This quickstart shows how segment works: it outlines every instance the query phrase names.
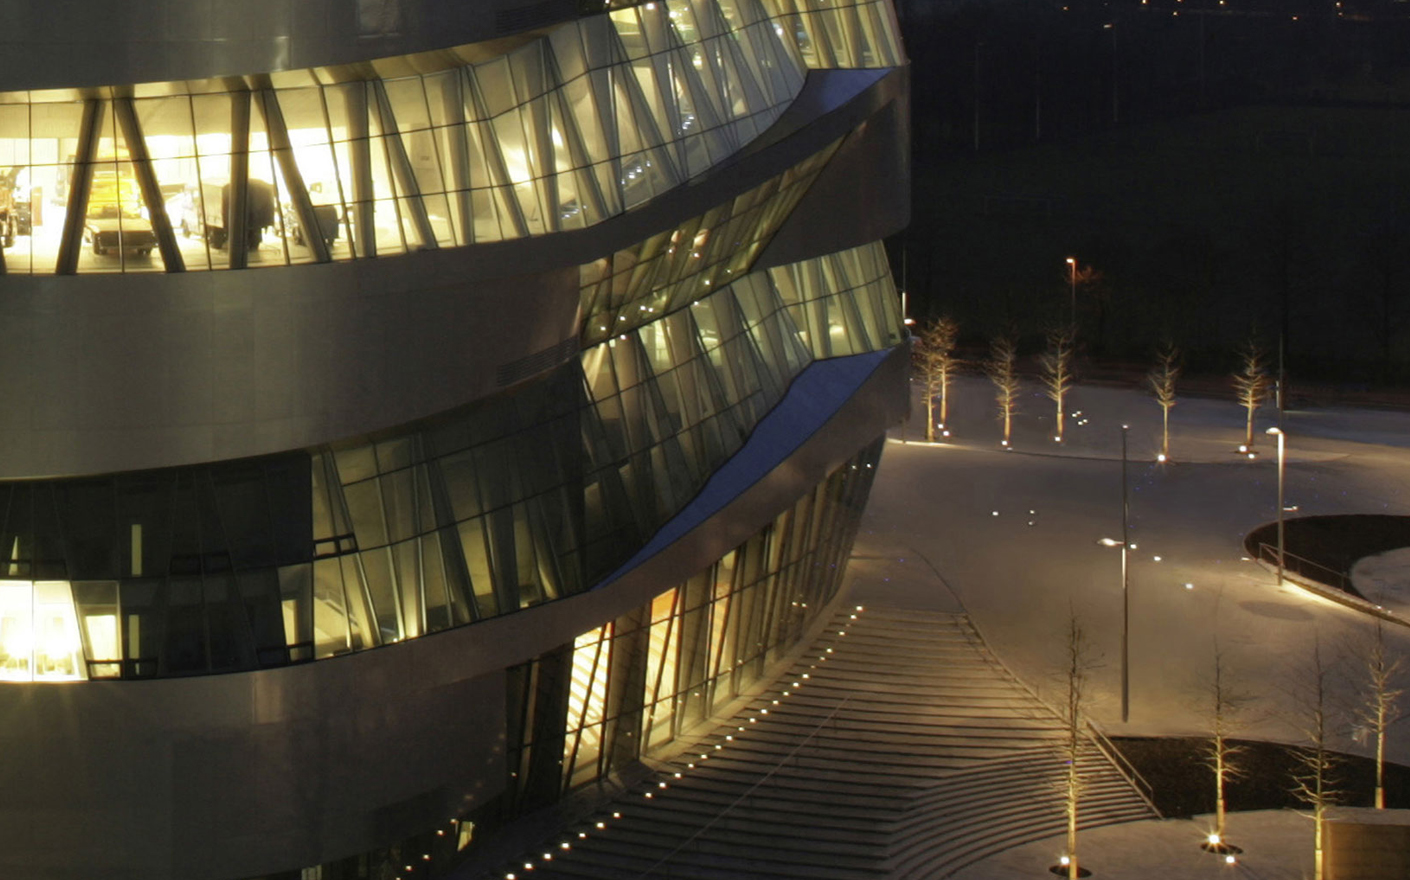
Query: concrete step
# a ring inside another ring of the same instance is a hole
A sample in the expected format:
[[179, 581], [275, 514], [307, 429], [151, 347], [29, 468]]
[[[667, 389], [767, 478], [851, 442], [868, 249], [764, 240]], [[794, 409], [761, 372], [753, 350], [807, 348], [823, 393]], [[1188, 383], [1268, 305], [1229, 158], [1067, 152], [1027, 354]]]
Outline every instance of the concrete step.
[[[992, 656], [964, 615], [850, 609], [838, 615], [794, 666], [743, 706], [735, 717], [680, 751], [648, 784], [624, 793], [611, 806], [622, 816], [548, 862], [526, 855], [536, 866], [531, 877], [607, 880], [653, 876], [697, 880], [815, 878], [819, 880], [866, 880], [888, 876], [939, 877], [1007, 846], [1063, 832], [1061, 722]], [[1150, 817], [1149, 811], [1118, 771], [1092, 746], [1082, 752], [1085, 789], [1079, 817], [1083, 826]]]

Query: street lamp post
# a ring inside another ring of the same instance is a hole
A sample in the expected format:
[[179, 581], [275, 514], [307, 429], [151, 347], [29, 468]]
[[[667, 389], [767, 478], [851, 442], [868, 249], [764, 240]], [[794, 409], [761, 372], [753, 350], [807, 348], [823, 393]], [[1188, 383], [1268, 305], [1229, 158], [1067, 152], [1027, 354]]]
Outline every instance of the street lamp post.
[[1127, 485], [1127, 442], [1129, 426], [1122, 424], [1121, 493], [1122, 529], [1120, 541], [1104, 537], [1097, 541], [1103, 546], [1120, 548], [1121, 554], [1122, 629], [1121, 636], [1121, 716], [1123, 724], [1129, 720], [1129, 599], [1128, 552], [1131, 547], [1129, 536], [1129, 509]]
[[1070, 324], [1075, 334], [1076, 326], [1076, 282], [1077, 262], [1075, 257], [1069, 257], [1065, 259], [1070, 269]]
[[1128, 571], [1129, 529], [1129, 509], [1127, 487], [1127, 441], [1129, 426], [1124, 424], [1121, 427], [1122, 454], [1121, 473], [1122, 535], [1121, 546], [1122, 616], [1121, 668], [1122, 678], [1122, 722], [1127, 723], [1129, 716], [1129, 586]]
[[1117, 42], [1117, 30], [1114, 23], [1107, 23], [1102, 27], [1110, 32], [1112, 40], [1112, 67], [1111, 102], [1112, 124], [1116, 126], [1119, 122], [1118, 87], [1118, 65]]
[[1285, 515], [1284, 489], [1285, 485], [1285, 432], [1277, 427], [1269, 427], [1265, 433], [1277, 436], [1277, 570], [1278, 584], [1282, 585], [1284, 572], [1285, 529], [1284, 525]]

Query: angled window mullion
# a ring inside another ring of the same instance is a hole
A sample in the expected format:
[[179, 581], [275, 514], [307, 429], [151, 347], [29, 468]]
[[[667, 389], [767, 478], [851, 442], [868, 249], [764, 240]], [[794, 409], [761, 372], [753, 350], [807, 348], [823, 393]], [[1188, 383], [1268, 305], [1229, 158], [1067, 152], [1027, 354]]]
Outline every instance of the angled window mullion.
[[[656, 667], [654, 674], [648, 668], [647, 675], [647, 683], [650, 687], [650, 694], [645, 700], [646, 717], [643, 725], [641, 746], [644, 750], [652, 745], [652, 732], [661, 696], [664, 676], [678, 618], [677, 611], [679, 606], [682, 587], [677, 587], [673, 596], [671, 610], [664, 624], [665, 628], [660, 654], [656, 659]], [[647, 630], [647, 652], [649, 660], [653, 632], [659, 623], [651, 620]], [[674, 697], [676, 690], [674, 681], [668, 685], [667, 697]]]
[[305, 245], [309, 248], [316, 262], [329, 262], [331, 258], [327, 244], [296, 160], [276, 92], [272, 87], [265, 85], [259, 89], [259, 106], [265, 126], [271, 152], [277, 161], [284, 180], [287, 194], [292, 203], [299, 223], [304, 232]]
[[479, 82], [472, 70], [467, 72], [471, 79], [471, 96], [474, 102], [477, 128], [492, 186], [502, 197], [497, 200], [509, 213], [516, 237], [527, 237], [529, 233], [526, 219], [513, 191], [513, 185], [508, 174], [501, 149], [488, 113], [488, 105], [482, 94]]
[[91, 190], [94, 168], [104, 112], [104, 98], [89, 98], [85, 101], [66, 207], [65, 221], [54, 273], [62, 275], [75, 274], [84, 232], [86, 211]]
[[451, 79], [455, 87], [442, 89], [443, 110], [446, 121], [445, 133], [447, 152], [445, 160], [454, 194], [456, 216], [460, 225], [463, 245], [474, 242], [470, 171], [470, 156], [465, 114], [466, 72], [458, 68]]
[[[331, 115], [328, 106], [328, 88], [318, 86], [319, 104], [322, 115], [324, 134], [328, 148], [328, 152], [332, 159], [334, 171], [333, 178], [337, 201], [337, 209], [341, 212], [339, 217], [334, 218], [335, 223], [341, 219], [346, 229], [349, 201], [343, 174], [337, 170], [337, 142], [334, 135]], [[355, 246], [350, 246], [350, 257], [356, 257]], [[324, 233], [320, 227], [319, 234]]]
[[550, 133], [551, 119], [547, 97], [541, 96], [520, 105], [515, 111], [525, 154], [525, 165], [528, 171], [528, 186], [542, 221], [544, 232], [559, 231], [558, 191]]
[[[695, 114], [700, 122], [699, 131], [708, 131], [720, 125], [723, 106], [715, 89], [706, 85], [705, 76], [695, 67], [693, 52], [700, 52], [705, 60], [702, 65], [709, 65], [712, 80], [716, 72], [714, 65], [710, 64], [703, 43], [686, 43], [679, 35], [675, 27], [671, 27], [668, 32], [672, 46], [671, 53], [677, 60], [684, 88], [688, 91]], [[702, 107], [708, 118], [702, 119]]]
[[560, 202], [554, 145], [552, 141], [552, 114], [551, 103], [561, 88], [551, 61], [552, 51], [539, 52], [537, 64], [541, 67], [540, 73], [546, 87], [541, 94], [520, 104], [520, 118], [526, 150], [533, 150], [528, 157], [532, 187], [544, 218], [544, 229], [549, 232], [558, 231], [561, 227]]
[[230, 178], [228, 196], [224, 196], [223, 216], [229, 265], [230, 269], [242, 269], [248, 266], [248, 243], [247, 239], [250, 119], [251, 94], [242, 82], [231, 88], [231, 133]]
[[[716, 38], [700, 44], [696, 48], [706, 59], [706, 63], [710, 69], [708, 87], [722, 125], [733, 122], [738, 118], [735, 113], [731, 97], [732, 83], [736, 77], [730, 63], [725, 45], [728, 41], [724, 38]], [[730, 126], [731, 132], [737, 131], [734, 126]], [[737, 83], [733, 88], [741, 88]]]
[[550, 52], [547, 58], [550, 78], [558, 86], [549, 92], [550, 100], [555, 102], [563, 131], [563, 137], [576, 183], [578, 198], [586, 201], [593, 217], [606, 218], [608, 214], [597, 175], [592, 173], [592, 162], [584, 143], [578, 122], [567, 99], [567, 90], [562, 83], [560, 72]]
[[621, 142], [617, 124], [617, 91], [614, 80], [618, 73], [612, 66], [604, 69], [591, 70], [587, 73], [589, 90], [593, 100], [593, 111], [596, 115], [598, 127], [602, 134], [607, 156], [596, 158], [600, 162], [605, 159], [609, 168], [614, 191], [613, 204], [618, 206], [622, 205], [620, 180], [622, 175]]
[[383, 83], [380, 79], [371, 81], [380, 112], [383, 138], [401, 196], [397, 201], [409, 211], [421, 249], [432, 249], [439, 246], [427, 212], [425, 203], [421, 196], [416, 178], [399, 131], [392, 106]]
[[114, 112], [122, 132], [132, 166], [140, 188], [143, 201], [147, 207], [149, 219], [167, 272], [185, 272], [185, 265], [168, 216], [147, 148], [131, 97], [120, 97], [113, 100]]
[[355, 82], [343, 90], [346, 114], [349, 126], [347, 147], [351, 166], [353, 239], [357, 257], [375, 257], [377, 253], [374, 212], [374, 190], [371, 165], [368, 108], [365, 83]]
[[[731, 71], [732, 79], [744, 93], [745, 113], [751, 115], [767, 108], [772, 103], [766, 92], [766, 88], [747, 59], [736, 34], [732, 33], [720, 39], [724, 50], [720, 53], [726, 60], [720, 65], [723, 69]], [[731, 101], [727, 106], [733, 106]]]
[[675, 153], [678, 168], [683, 169], [682, 176], [689, 177], [689, 166], [686, 155], [682, 126], [682, 115], [673, 84], [672, 62], [671, 51], [667, 48], [648, 56], [648, 63], [644, 69], [650, 71], [655, 87], [656, 94], [665, 115], [664, 119], [657, 120], [661, 128], [669, 132], [664, 145]]
[[863, 67], [864, 52], [861, 25], [858, 16], [858, 6], [851, 4], [831, 10], [830, 14], [834, 15], [847, 46], [847, 51], [850, 56], [847, 60], [847, 66], [855, 68]]
[[[629, 104], [628, 108], [637, 129], [642, 152], [652, 155], [670, 175], [672, 184], [680, 180], [679, 170], [671, 159], [669, 151], [662, 148], [665, 144], [636, 75], [629, 62], [624, 62], [617, 67], [621, 88], [626, 92]], [[624, 59], [628, 57], [625, 49], [615, 31], [611, 33], [614, 41], [614, 57]], [[613, 125], [619, 124], [620, 114], [614, 116]]]

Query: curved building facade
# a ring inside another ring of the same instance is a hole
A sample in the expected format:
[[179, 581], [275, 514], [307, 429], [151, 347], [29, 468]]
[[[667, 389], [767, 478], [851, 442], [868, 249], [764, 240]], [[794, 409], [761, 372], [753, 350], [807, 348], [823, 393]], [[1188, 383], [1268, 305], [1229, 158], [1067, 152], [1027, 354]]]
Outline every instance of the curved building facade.
[[0, 736], [5, 743], [0, 868], [34, 878], [368, 878], [437, 876], [502, 824], [667, 744], [757, 681], [805, 635], [835, 596], [886, 428], [906, 410], [906, 335], [881, 242], [909, 219], [907, 75], [887, 0], [672, 0], [636, 3], [503, 3], [491, 10], [433, 0], [268, 0], [234, 9], [207, 3], [119, 4], [79, 0], [61, 23], [51, 4], [16, 0], [0, 75], [0, 309], [11, 331], [0, 360], [10, 405], [0, 409]]

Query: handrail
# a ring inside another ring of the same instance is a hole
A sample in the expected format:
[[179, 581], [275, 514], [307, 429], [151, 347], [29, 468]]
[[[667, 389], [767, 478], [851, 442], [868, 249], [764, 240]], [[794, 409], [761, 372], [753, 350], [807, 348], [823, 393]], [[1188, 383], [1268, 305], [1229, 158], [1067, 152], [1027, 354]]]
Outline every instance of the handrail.
[[[1310, 566], [1336, 575], [1341, 585], [1333, 584], [1304, 572], [1300, 567], [1284, 567], [1285, 576], [1290, 574], [1301, 587], [1328, 600], [1402, 626], [1410, 627], [1410, 619], [1363, 596], [1350, 584], [1350, 573], [1337, 572], [1327, 567], [1287, 552], [1284, 557], [1291, 557]], [[1258, 561], [1276, 565], [1276, 547], [1259, 542]], [[1272, 551], [1271, 559], [1264, 560], [1264, 548]]]
[[[1312, 568], [1332, 575], [1334, 582], [1328, 581], [1328, 585], [1334, 585], [1346, 592], [1348, 588], [1350, 577], [1348, 572], [1336, 570], [1315, 561], [1284, 550], [1281, 553], [1284, 561], [1284, 568], [1296, 570], [1300, 574], [1306, 574], [1304, 568]], [[1277, 564], [1279, 551], [1276, 545], [1271, 545], [1265, 542], [1259, 542], [1258, 560]], [[1295, 560], [1299, 565], [1295, 567], [1287, 565], [1287, 560]]]
[[850, 701], [850, 697], [846, 697], [823, 719], [814, 727], [812, 731], [785, 756], [778, 761], [768, 772], [706, 823], [664, 856], [636, 876], [642, 878], [651, 876], [654, 871], [666, 864], [748, 797], [761, 785], [769, 779], [790, 760]]
[[[1153, 787], [1099, 730], [1088, 720], [1085, 725], [1099, 751], [1110, 760], [1114, 768], [1132, 787], [1136, 793], [1158, 817], [1164, 817], [1153, 801]], [[970, 618], [966, 613], [967, 637], [973, 636], [971, 642], [976, 642], [1011, 679], [1036, 702], [1056, 717], [1061, 718], [1061, 714], [1024, 681], [1016, 676], [992, 654]]]
[[1158, 818], [1165, 818], [1153, 801], [1153, 787], [1139, 772], [1109, 738], [1090, 722], [1086, 722], [1087, 729], [1098, 749], [1112, 762], [1116, 769], [1132, 786], [1140, 797]]

